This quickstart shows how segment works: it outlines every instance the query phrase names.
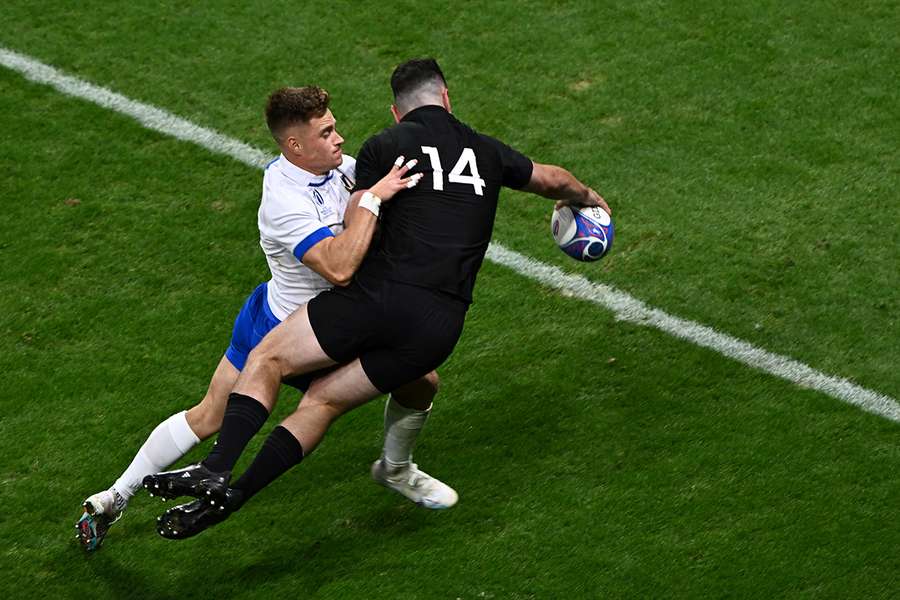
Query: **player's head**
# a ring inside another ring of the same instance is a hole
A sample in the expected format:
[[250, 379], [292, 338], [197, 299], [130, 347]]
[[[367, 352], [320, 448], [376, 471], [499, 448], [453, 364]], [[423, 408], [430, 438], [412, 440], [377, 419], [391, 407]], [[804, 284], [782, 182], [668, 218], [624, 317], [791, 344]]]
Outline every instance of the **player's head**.
[[394, 97], [394, 103], [391, 109], [396, 121], [400, 121], [403, 115], [420, 106], [432, 105], [443, 106], [447, 111], [451, 110], [448, 92], [445, 78], [436, 60], [431, 58], [409, 60], [397, 66], [391, 77], [391, 86]]
[[322, 174], [339, 166], [342, 161], [341, 144], [345, 141], [336, 130], [336, 121], [329, 108], [329, 94], [323, 89], [315, 86], [281, 88], [270, 95], [266, 107], [266, 119], [269, 130], [286, 158], [293, 163], [313, 173]]

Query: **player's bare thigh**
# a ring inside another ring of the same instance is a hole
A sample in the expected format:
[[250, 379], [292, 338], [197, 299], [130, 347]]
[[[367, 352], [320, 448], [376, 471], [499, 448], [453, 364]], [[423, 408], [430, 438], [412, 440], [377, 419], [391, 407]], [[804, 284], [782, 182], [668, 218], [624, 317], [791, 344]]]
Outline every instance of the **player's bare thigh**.
[[343, 365], [321, 377], [313, 381], [301, 400], [300, 405], [325, 404], [332, 406], [337, 414], [342, 414], [359, 406], [382, 394], [371, 382], [362, 367], [359, 358]]
[[[336, 415], [341, 415], [381, 395], [380, 391], [373, 385], [362, 367], [359, 358], [348, 363], [313, 381], [301, 400], [300, 407], [316, 405], [328, 405]], [[405, 385], [393, 392], [394, 396], [400, 395], [404, 406], [424, 410], [429, 408], [438, 388], [438, 375], [433, 371], [421, 378]]]
[[268, 333], [250, 354], [236, 385], [233, 391], [253, 397], [270, 407], [274, 404], [274, 397], [281, 382], [285, 378], [306, 373], [336, 364], [336, 362], [326, 355], [316, 338], [310, 323], [305, 304]]

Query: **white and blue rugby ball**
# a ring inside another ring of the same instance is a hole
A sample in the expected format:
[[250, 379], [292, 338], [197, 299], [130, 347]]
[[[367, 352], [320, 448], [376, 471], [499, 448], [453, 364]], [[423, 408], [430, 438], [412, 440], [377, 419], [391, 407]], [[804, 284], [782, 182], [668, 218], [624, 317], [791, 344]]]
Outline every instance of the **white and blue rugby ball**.
[[564, 206], [558, 209], [554, 208], [551, 220], [551, 231], [556, 242], [560, 249], [574, 259], [587, 262], [599, 260], [608, 253], [612, 245], [614, 234], [614, 228], [610, 215], [601, 208], [597, 207], [574, 207]]

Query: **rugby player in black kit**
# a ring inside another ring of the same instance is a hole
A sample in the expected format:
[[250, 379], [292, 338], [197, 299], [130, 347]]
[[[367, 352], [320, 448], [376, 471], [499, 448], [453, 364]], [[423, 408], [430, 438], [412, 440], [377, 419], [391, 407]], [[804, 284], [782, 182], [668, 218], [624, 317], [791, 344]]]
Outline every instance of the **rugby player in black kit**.
[[[189, 537], [226, 518], [260, 489], [299, 462], [318, 445], [331, 423], [345, 412], [434, 370], [448, 358], [461, 334], [477, 274], [489, 244], [501, 186], [524, 190], [570, 205], [596, 205], [610, 211], [602, 198], [561, 167], [536, 163], [498, 140], [476, 132], [453, 116], [444, 76], [434, 59], [416, 59], [398, 66], [391, 77], [396, 124], [367, 140], [357, 156], [356, 187], [352, 200], [369, 210], [359, 212], [381, 220], [381, 237], [348, 286], [321, 293], [270, 332], [252, 353], [232, 392], [216, 446], [202, 463], [151, 477], [172, 495], [190, 495], [199, 499], [169, 510], [159, 520], [158, 533], [173, 540]], [[312, 385], [295, 412], [276, 427], [243, 477], [253, 483], [241, 490], [229, 488], [230, 472], [244, 448], [272, 411], [282, 379], [338, 364], [342, 365]], [[417, 186], [399, 193], [382, 209], [380, 199], [365, 191], [386, 173], [401, 166], [399, 156], [418, 160], [412, 172], [422, 174]]]

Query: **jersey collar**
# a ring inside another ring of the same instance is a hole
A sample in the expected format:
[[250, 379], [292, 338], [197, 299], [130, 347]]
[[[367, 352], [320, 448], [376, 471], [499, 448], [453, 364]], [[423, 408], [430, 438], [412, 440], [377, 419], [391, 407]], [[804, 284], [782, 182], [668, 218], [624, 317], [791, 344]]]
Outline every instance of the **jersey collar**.
[[435, 105], [423, 105], [412, 110], [402, 117], [401, 121], [412, 121], [421, 122], [428, 118], [431, 115], [438, 115], [442, 113], [445, 115], [451, 115], [443, 106]]
[[316, 175], [291, 163], [282, 153], [278, 160], [278, 165], [281, 170], [288, 178], [297, 183], [304, 186], [315, 187], [320, 187], [329, 181], [334, 176], [334, 170], [330, 171], [324, 175]]

